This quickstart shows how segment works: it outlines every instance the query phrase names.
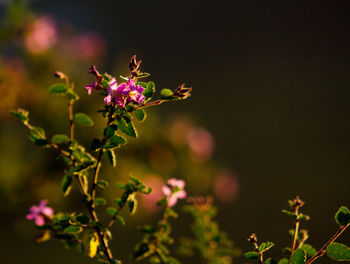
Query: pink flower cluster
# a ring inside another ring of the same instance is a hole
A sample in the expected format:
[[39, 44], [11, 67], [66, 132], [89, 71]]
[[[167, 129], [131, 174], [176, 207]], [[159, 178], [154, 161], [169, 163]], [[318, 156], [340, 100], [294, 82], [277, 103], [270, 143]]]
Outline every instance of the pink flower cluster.
[[182, 199], [186, 198], [187, 195], [185, 189], [184, 191], [185, 183], [183, 180], [179, 180], [175, 178], [172, 178], [168, 180], [167, 184], [162, 187], [163, 194], [165, 195], [168, 202], [168, 206], [171, 207], [172, 207], [176, 204], [178, 199]]
[[51, 218], [54, 212], [52, 208], [47, 206], [46, 206], [48, 202], [46, 200], [42, 200], [37, 207], [36, 205], [35, 205], [30, 208], [30, 213], [25, 217], [29, 220], [34, 220], [36, 225], [41, 226], [45, 224], [45, 220]]

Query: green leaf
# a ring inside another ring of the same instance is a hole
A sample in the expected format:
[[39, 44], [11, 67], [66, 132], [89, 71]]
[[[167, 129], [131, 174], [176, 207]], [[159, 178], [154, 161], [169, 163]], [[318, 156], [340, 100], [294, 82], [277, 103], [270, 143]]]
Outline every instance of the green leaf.
[[149, 246], [146, 243], [142, 243], [136, 247], [136, 249], [133, 254], [133, 258], [138, 258], [142, 256], [150, 250]]
[[139, 84], [143, 87], [145, 88], [145, 89], [142, 94], [146, 97], [145, 98], [144, 103], [148, 102], [153, 96], [155, 92], [155, 86], [154, 82], [151, 81], [146, 84], [147, 83], [137, 83]]
[[147, 76], [150, 76], [150, 73], [139, 73], [138, 75], [137, 73], [137, 76], [134, 77], [138, 79], [149, 77]]
[[71, 225], [64, 229], [64, 232], [71, 233], [76, 233], [82, 231], [82, 228], [78, 226], [75, 226]]
[[104, 190], [107, 186], [108, 188], [108, 182], [104, 180], [99, 180], [97, 183], [97, 187], [101, 189], [102, 190]]
[[155, 233], [157, 230], [156, 228], [150, 225], [145, 225], [141, 227], [140, 230], [141, 231], [144, 233], [151, 234]]
[[98, 151], [100, 149], [102, 145], [100, 140], [96, 138], [94, 138], [91, 142], [90, 147], [91, 151]]
[[116, 217], [116, 220], [123, 226], [125, 226], [125, 221], [123, 217], [119, 215]]
[[259, 252], [261, 252], [261, 253], [266, 251], [273, 247], [274, 245], [274, 243], [270, 242], [264, 242], [260, 244], [259, 248]]
[[108, 214], [113, 217], [116, 213], [117, 211], [117, 209], [113, 207], [109, 207], [106, 209], [107, 213]]
[[127, 142], [127, 141], [124, 137], [117, 135], [116, 135], [109, 138], [104, 146], [104, 149], [108, 149], [106, 150], [113, 149], [119, 147], [119, 145], [126, 144]]
[[310, 216], [300, 213], [298, 216], [298, 219], [301, 220], [310, 220]]
[[27, 110], [23, 109], [18, 109], [16, 110], [10, 112], [10, 113], [15, 116], [19, 118], [21, 122], [26, 124], [29, 120], [29, 112]]
[[104, 129], [104, 135], [107, 139], [108, 138], [112, 137], [115, 133], [117, 129], [117, 126], [116, 125], [112, 125], [107, 127]]
[[314, 248], [309, 244], [303, 244], [301, 247], [305, 252], [308, 258], [309, 257], [314, 257], [312, 256], [316, 255], [317, 252], [315, 248]]
[[286, 256], [290, 256], [291, 254], [291, 248], [290, 247], [286, 247], [282, 250], [282, 254]]
[[133, 113], [138, 120], [139, 121], [144, 121], [146, 117], [146, 112], [145, 114], [144, 110], [140, 109], [137, 109], [133, 111]]
[[[128, 203], [128, 207], [130, 214], [131, 214], [135, 213], [137, 206], [137, 201], [133, 198], [129, 198]], [[131, 195], [130, 197], [132, 197]]]
[[70, 174], [66, 174], [63, 178], [61, 182], [61, 190], [64, 196], [70, 195], [68, 194], [70, 193], [72, 186], [73, 178]]
[[70, 89], [67, 91], [67, 97], [72, 101], [74, 101], [79, 100], [79, 96], [76, 94], [74, 90]]
[[76, 217], [76, 220], [82, 224], [86, 225], [87, 224], [88, 224], [90, 220], [88, 216], [82, 213], [80, 214]]
[[98, 248], [99, 244], [99, 240], [98, 235], [95, 231], [89, 229], [85, 229], [82, 235], [82, 241], [84, 252], [85, 254], [91, 258], [94, 258], [96, 255]]
[[259, 256], [258, 252], [252, 251], [244, 253], [244, 258], [248, 259], [255, 260], [259, 258]]
[[74, 121], [75, 121], [77, 125], [86, 127], [93, 126], [94, 124], [93, 120], [87, 115], [83, 113], [76, 113], [74, 117]]
[[58, 95], [65, 95], [67, 92], [69, 88], [67, 85], [63, 84], [56, 84], [52, 85], [49, 89], [49, 93], [51, 94]]
[[79, 165], [70, 169], [69, 172], [70, 173], [77, 174], [85, 170], [92, 168], [93, 165], [95, 165], [95, 162], [93, 161], [86, 161]]
[[270, 258], [269, 258], [263, 263], [266, 264], [277, 264], [277, 263], [274, 259]]
[[284, 258], [282, 259], [277, 263], [280, 264], [288, 264], [289, 263], [288, 259]]
[[350, 212], [348, 208], [344, 206], [341, 206], [335, 215], [335, 218], [336, 222], [340, 225], [348, 225], [346, 224], [350, 223]]
[[134, 126], [132, 122], [129, 118], [122, 117], [118, 117], [117, 119], [117, 123], [118, 127], [121, 131], [127, 135], [137, 138], [137, 133]]
[[29, 139], [37, 145], [40, 146], [44, 146], [48, 144], [48, 141], [46, 140], [45, 131], [41, 128], [37, 127], [33, 127], [30, 131]]
[[106, 200], [104, 198], [98, 197], [96, 199], [95, 197], [94, 204], [97, 205], [102, 205], [106, 204]]
[[335, 242], [334, 242], [328, 246], [327, 251], [327, 256], [334, 260], [339, 261], [350, 261], [350, 248], [343, 244]]
[[161, 99], [169, 99], [170, 96], [170, 99], [173, 95], [173, 91], [169, 89], [164, 88], [164, 89], [161, 90], [160, 95]]
[[116, 156], [114, 150], [107, 150], [105, 153], [106, 156], [111, 165], [114, 167], [116, 166]]
[[63, 134], [56, 134], [58, 135], [54, 135], [51, 139], [51, 142], [54, 144], [66, 144], [70, 142], [70, 140], [68, 136]]
[[283, 213], [292, 218], [296, 220], [297, 219], [297, 215], [293, 212], [286, 210], [282, 210]]
[[306, 255], [303, 249], [299, 248], [300, 249], [295, 250], [290, 259], [290, 263], [293, 264], [304, 264], [306, 260]]

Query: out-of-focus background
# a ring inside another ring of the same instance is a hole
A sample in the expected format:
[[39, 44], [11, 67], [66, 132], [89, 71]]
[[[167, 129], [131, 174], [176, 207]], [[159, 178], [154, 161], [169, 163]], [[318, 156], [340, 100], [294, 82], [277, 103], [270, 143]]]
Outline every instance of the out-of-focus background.
[[[102, 97], [87, 95], [84, 85], [93, 81], [87, 72], [91, 64], [118, 77], [127, 73], [127, 64], [133, 53], [143, 60], [142, 69], [149, 73], [158, 88], [176, 88], [181, 82], [193, 87], [193, 96], [188, 100], [177, 103], [171, 103], [152, 109], [148, 119], [139, 126], [141, 137], [117, 153], [118, 166], [116, 170], [105, 165], [103, 175], [111, 180], [108, 195], [115, 198], [114, 184], [126, 179], [130, 171], [157, 190], [167, 178], [174, 176], [187, 180], [187, 191], [193, 195], [212, 195], [219, 209], [218, 220], [221, 226], [243, 251], [249, 248], [246, 238], [255, 231], [261, 239], [283, 243], [271, 251], [276, 255], [291, 242], [287, 230], [293, 226], [291, 222], [280, 210], [287, 207], [287, 200], [299, 195], [307, 202], [303, 210], [311, 216], [311, 220], [304, 226], [310, 230], [310, 243], [319, 248], [337, 229], [332, 216], [340, 205], [350, 205], [349, 191], [350, 149], [349, 101], [350, 97], [350, 40], [348, 32], [350, 23], [346, 1], [297, 2], [293, 1], [270, 4], [265, 1], [177, 1], [142, 1], [38, 0], [29, 2], [17, 1], [0, 1], [1, 30], [0, 35], [0, 198], [1, 263], [94, 263], [74, 250], [66, 250], [57, 240], [38, 245], [32, 242], [37, 230], [25, 217], [30, 206], [45, 197], [56, 210], [79, 209], [80, 202], [78, 192], [73, 192], [71, 198], [62, 198], [58, 187], [65, 166], [51, 152], [33, 146], [27, 138], [27, 132], [9, 112], [12, 108], [23, 107], [30, 110], [33, 124], [45, 127], [48, 134], [65, 133], [68, 127], [65, 110], [66, 104], [61, 98], [51, 97], [45, 92], [50, 84], [57, 82], [51, 73], [58, 70], [69, 74], [81, 96], [77, 110], [89, 113], [96, 122], [96, 127], [78, 131], [83, 143], [88, 146], [88, 137], [97, 136], [103, 123], [95, 112], [101, 104]], [[150, 198], [140, 197], [141, 207], [146, 211], [129, 218], [127, 227], [116, 227], [113, 245], [119, 255], [125, 258], [131, 253], [133, 244], [142, 237], [134, 226], [155, 222], [159, 213], [150, 205], [156, 199], [156, 195]], [[180, 237], [186, 232], [190, 219], [185, 216], [174, 227]], [[350, 236], [347, 232], [341, 240], [350, 243]], [[247, 263], [242, 258], [235, 263]]]

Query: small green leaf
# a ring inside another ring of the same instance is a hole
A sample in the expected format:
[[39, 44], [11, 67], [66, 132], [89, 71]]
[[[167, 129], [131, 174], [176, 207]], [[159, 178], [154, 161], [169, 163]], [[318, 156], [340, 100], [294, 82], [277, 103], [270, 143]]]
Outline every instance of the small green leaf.
[[117, 211], [117, 209], [113, 207], [109, 207], [106, 209], [107, 213], [108, 214], [113, 217], [116, 213]]
[[97, 187], [101, 189], [102, 190], [104, 190], [107, 186], [108, 188], [108, 182], [104, 180], [99, 180], [97, 183]]
[[139, 84], [143, 87], [145, 88], [145, 89], [142, 94], [146, 97], [145, 98], [144, 103], [148, 102], [153, 96], [155, 92], [155, 84], [151, 81], [146, 84], [147, 83], [137, 83]]
[[248, 259], [255, 260], [259, 258], [259, 256], [258, 252], [252, 251], [244, 253], [244, 258]]
[[94, 204], [97, 205], [102, 205], [106, 204], [106, 200], [104, 198], [98, 197], [96, 198], [95, 199]]
[[348, 225], [346, 224], [350, 223], [350, 212], [348, 208], [344, 206], [340, 207], [335, 216], [335, 218], [336, 222], [340, 225]]
[[79, 100], [79, 96], [76, 94], [74, 90], [70, 89], [67, 91], [67, 97], [72, 101], [74, 101]]
[[310, 216], [300, 213], [298, 216], [298, 219], [301, 220], [310, 220]]
[[328, 246], [327, 251], [327, 256], [332, 259], [338, 261], [350, 261], [350, 248], [343, 244], [335, 242], [334, 242]]
[[150, 250], [149, 246], [145, 243], [142, 243], [136, 247], [136, 249], [133, 254], [133, 258], [138, 258], [144, 255], [145, 254]]
[[108, 138], [112, 137], [115, 133], [117, 129], [117, 126], [116, 125], [112, 125], [107, 127], [104, 129], [104, 135], [107, 139]]
[[123, 217], [119, 215], [116, 217], [116, 220], [123, 226], [125, 226], [125, 221]]
[[82, 231], [82, 228], [78, 226], [75, 226], [71, 225], [64, 229], [64, 232], [71, 233], [76, 233]]
[[66, 144], [70, 142], [70, 140], [68, 136], [63, 134], [56, 134], [58, 135], [54, 135], [51, 139], [51, 142], [54, 144]]
[[69, 172], [70, 173], [77, 174], [85, 170], [92, 168], [93, 165], [95, 165], [95, 162], [93, 161], [86, 161], [79, 165], [70, 169]]
[[85, 254], [91, 258], [94, 258], [96, 255], [98, 248], [99, 244], [99, 240], [98, 235], [95, 231], [88, 229], [87, 229], [83, 232], [82, 237], [82, 241], [84, 252]]
[[138, 120], [139, 121], [144, 121], [146, 117], [146, 112], [145, 114], [144, 110], [140, 109], [137, 109], [133, 111], [133, 113]]
[[49, 93], [56, 95], [65, 95], [67, 92], [69, 88], [67, 85], [63, 84], [56, 84], [52, 85], [49, 89]]
[[128, 207], [130, 214], [131, 214], [135, 213], [137, 205], [137, 201], [136, 200], [132, 198], [131, 200], [129, 197], [128, 203]]
[[76, 217], [76, 220], [82, 224], [86, 225], [87, 224], [88, 224], [90, 220], [88, 216], [82, 213], [80, 214]]
[[259, 248], [259, 252], [261, 252], [261, 253], [266, 251], [273, 247], [274, 245], [274, 243], [270, 242], [264, 242], [260, 244]]
[[155, 233], [157, 230], [156, 228], [150, 225], [145, 225], [141, 227], [140, 230], [141, 231], [144, 233], [151, 234]]
[[297, 215], [293, 212], [286, 210], [282, 210], [283, 213], [292, 218], [296, 220], [297, 219]]
[[127, 135], [137, 138], [137, 133], [134, 126], [132, 122], [129, 118], [123, 117], [118, 117], [117, 119], [117, 123], [118, 127], [121, 131]]
[[316, 255], [317, 252], [315, 248], [314, 248], [309, 244], [303, 244], [301, 247], [305, 252], [308, 258], [309, 257], [314, 257], [312, 256]]
[[96, 138], [94, 138], [91, 142], [90, 147], [91, 151], [98, 151], [100, 149], [102, 145], [100, 140]]
[[277, 264], [277, 263], [274, 259], [270, 258], [269, 258], [263, 263], [266, 264]]
[[293, 264], [304, 264], [306, 260], [306, 255], [303, 249], [299, 248], [300, 249], [295, 250], [290, 259], [290, 263]]
[[77, 125], [86, 127], [93, 126], [94, 124], [93, 120], [87, 115], [83, 113], [76, 113], [74, 117], [74, 121], [75, 121]]
[[10, 112], [10, 113], [15, 116], [19, 118], [21, 122], [26, 124], [29, 120], [29, 112], [27, 110], [23, 109], [18, 109], [16, 110]]
[[290, 256], [291, 254], [291, 248], [290, 247], [286, 247], [282, 250], [282, 254], [286, 256]]
[[151, 75], [149, 74], [151, 73], [141, 73], [137, 74], [136, 78], [138, 79], [145, 78]]
[[61, 182], [61, 190], [64, 196], [65, 196], [69, 195], [70, 191], [71, 191], [73, 178], [70, 174], [66, 174], [63, 178]]
[[173, 96], [173, 91], [169, 89], [163, 88], [165, 89], [162, 89], [160, 93], [160, 97], [163, 99], [168, 99], [168, 98]]
[[114, 150], [107, 150], [105, 153], [106, 156], [111, 165], [114, 167], [116, 166], [116, 156]]
[[126, 144], [127, 142], [127, 141], [124, 137], [117, 135], [110, 137], [107, 141], [104, 147], [104, 149], [108, 149], [106, 150], [113, 149], [119, 147], [119, 145]]
[[288, 259], [284, 258], [282, 259], [277, 263], [280, 264], [288, 264], [289, 263]]

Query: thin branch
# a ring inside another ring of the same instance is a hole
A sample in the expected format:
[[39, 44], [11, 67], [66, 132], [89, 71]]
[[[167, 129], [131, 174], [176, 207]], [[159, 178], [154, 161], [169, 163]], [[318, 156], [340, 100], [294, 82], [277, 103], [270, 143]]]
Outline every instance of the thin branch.
[[349, 224], [342, 226], [339, 229], [334, 236], [329, 239], [324, 245], [316, 254], [316, 255], [309, 259], [306, 263], [306, 264], [310, 264], [311, 263], [320, 257], [324, 255], [326, 251], [328, 246], [336, 240], [345, 230], [350, 224], [349, 222]]

